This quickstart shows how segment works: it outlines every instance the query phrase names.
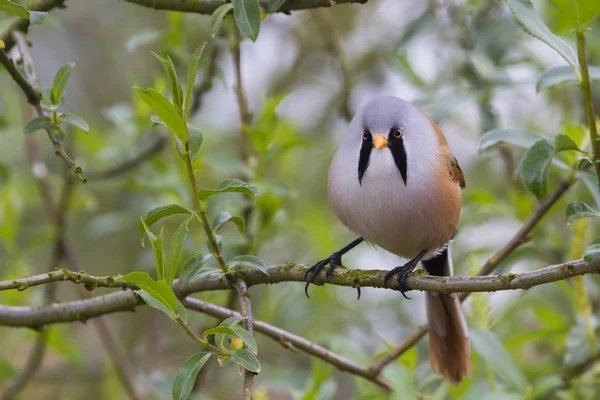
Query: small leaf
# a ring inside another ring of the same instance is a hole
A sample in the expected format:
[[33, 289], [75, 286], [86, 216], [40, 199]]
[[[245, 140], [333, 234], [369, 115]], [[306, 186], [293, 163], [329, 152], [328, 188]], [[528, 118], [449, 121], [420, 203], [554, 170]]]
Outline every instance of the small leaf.
[[[538, 92], [563, 83], [569, 83], [578, 84], [579, 82], [574, 70], [569, 66], [559, 66], [547, 69], [540, 77], [536, 85], [536, 88]], [[592, 80], [600, 79], [600, 67], [596, 66], [589, 66], [589, 73]]]
[[521, 148], [530, 148], [534, 143], [543, 138], [542, 136], [536, 133], [519, 129], [495, 129], [485, 133], [480, 140], [479, 149], [479, 153], [482, 154], [496, 147], [500, 143], [506, 143], [514, 145]]
[[60, 122], [65, 122], [78, 128], [79, 128], [87, 133], [89, 133], [89, 127], [87, 123], [80, 117], [74, 114], [70, 113], [62, 113], [64, 114], [60, 114], [59, 119]]
[[243, 218], [238, 216], [234, 217], [228, 212], [222, 210], [215, 218], [212, 223], [212, 228], [215, 233], [219, 231], [227, 222], [231, 222], [235, 224], [238, 228], [240, 235], [244, 235], [245, 226], [245, 222]]
[[207, 254], [199, 253], [188, 260], [184, 265], [179, 279], [179, 283], [180, 287], [187, 287], [192, 279], [204, 265], [212, 256], [211, 254]]
[[260, 13], [260, 6], [258, 0], [231, 0], [234, 8], [234, 16], [238, 27], [241, 33], [246, 37], [250, 39], [254, 42], [257, 38], [259, 33], [261, 20]]
[[173, 64], [172, 60], [168, 54], [166, 58], [164, 58], [153, 52], [152, 53], [162, 64], [168, 79], [173, 100], [173, 103], [178, 113], [181, 114], [183, 103], [183, 92]]
[[9, 0], [0, 0], [0, 11], [4, 11], [12, 15], [25, 19], [29, 19], [29, 13], [26, 8]]
[[148, 227], [144, 220], [141, 217], [142, 227], [150, 240], [154, 253], [154, 257], [158, 279], [164, 281], [166, 278], [164, 266], [164, 255], [163, 251], [164, 233], [164, 226], [162, 227], [158, 237], [151, 232]]
[[213, 38], [216, 35], [226, 14], [233, 9], [233, 5], [230, 3], [225, 3], [218, 7], [213, 13], [210, 20], [210, 24], [211, 28], [210, 34]]
[[142, 99], [153, 111], [182, 142], [187, 141], [189, 136], [187, 127], [175, 108], [167, 98], [153, 89], [152, 88], [144, 90], [136, 86], [134, 89], [137, 90]]
[[217, 326], [219, 327], [212, 328], [205, 331], [204, 331], [203, 335], [205, 339], [209, 336], [219, 334], [224, 334], [228, 335], [237, 336], [237, 334], [233, 329], [233, 328], [226, 326]]
[[[151, 307], [163, 312], [170, 318], [175, 322], [175, 316], [173, 312], [169, 310], [167, 306], [162, 303], [157, 299], [153, 297], [145, 291], [140, 289], [141, 290], [133, 290], [138, 295]], [[187, 312], [185, 308], [178, 299], [177, 301], [176, 310], [178, 315], [185, 324], [188, 320]]]
[[521, 176], [526, 186], [531, 192], [535, 194], [536, 198], [541, 201], [546, 197], [547, 189], [547, 179], [554, 152], [553, 146], [545, 139], [541, 139], [532, 146], [525, 154], [520, 165]]
[[588, 206], [586, 203], [577, 201], [579, 202], [573, 202], [568, 205], [567, 210], [566, 222], [569, 223], [575, 220], [585, 218], [593, 218], [600, 217], [600, 212], [597, 211]]
[[250, 196], [254, 201], [258, 193], [258, 189], [253, 185], [249, 184], [237, 179], [224, 179], [219, 183], [215, 189], [200, 189], [198, 195], [200, 200], [204, 201], [211, 196], [220, 193], [228, 193], [235, 192], [244, 193]]
[[231, 329], [235, 332], [236, 336], [240, 338], [244, 343], [248, 349], [249, 350], [255, 355], [257, 355], [257, 345], [255, 339], [251, 333], [246, 330], [242, 328], [236, 327], [232, 327]]
[[594, 240], [584, 251], [583, 257], [585, 262], [589, 264], [594, 263], [600, 261], [600, 237]]
[[517, 21], [525, 31], [548, 45], [560, 54], [574, 69], [578, 69], [578, 63], [575, 54], [570, 46], [561, 39], [553, 34], [546, 25], [530, 0], [506, 0], [506, 1]]
[[[200, 131], [195, 129], [190, 129], [190, 134], [188, 142], [189, 149], [192, 162], [196, 160], [199, 156], [201, 148], [203, 141], [203, 137]], [[182, 143], [179, 139], [176, 138], [176, 145], [178, 152], [183, 160], [187, 159], [186, 158], [185, 152], [183, 148]], [[190, 128], [191, 126], [187, 127]]]
[[187, 226], [194, 215], [190, 215], [179, 227], [173, 235], [169, 248], [168, 256], [168, 260], [170, 267], [166, 272], [167, 279], [167, 283], [172, 283], [179, 271], [179, 262], [184, 242], [187, 235], [188, 230]]
[[51, 130], [50, 134], [53, 139], [57, 141], [62, 143], [65, 139], [66, 135], [63, 129], [59, 126], [60, 127], [52, 127]]
[[200, 44], [200, 45], [194, 52], [191, 57], [189, 61], [188, 67], [187, 82], [187, 90], [185, 102], [185, 106], [183, 112], [183, 119], [185, 123], [187, 123], [189, 110], [191, 104], [195, 82], [196, 75], [199, 61], [202, 55], [207, 42], [205, 41]]
[[260, 372], [260, 364], [256, 356], [246, 349], [240, 349], [242, 350], [237, 350], [232, 353], [230, 357], [232, 361], [241, 366], [247, 370], [251, 372], [258, 373]]
[[39, 130], [40, 130], [52, 127], [52, 121], [49, 117], [45, 116], [39, 116], [34, 118], [26, 124], [23, 130], [26, 134], [37, 132]]
[[146, 292], [150, 296], [162, 304], [171, 312], [176, 311], [177, 307], [177, 298], [169, 285], [163, 281], [153, 281], [150, 275], [144, 272], [135, 271], [125, 275], [122, 279], [135, 285]]
[[62, 104], [63, 99], [64, 101], [64, 95], [63, 97], [62, 95], [57, 104], [53, 104], [51, 98], [51, 94], [52, 90], [48, 88], [46, 88], [42, 90], [42, 98], [40, 102], [42, 108], [48, 111], [56, 111]]
[[46, 19], [48, 14], [47, 12], [33, 11], [29, 11], [29, 19], [30, 23], [29, 24], [28, 29], [31, 29], [32, 27], [41, 25]]
[[65, 87], [74, 68], [75, 64], [73, 63], [69, 63], [64, 65], [57, 71], [55, 75], [53, 85], [50, 94], [50, 99], [53, 104], [58, 104], [64, 91]]
[[268, 10], [270, 13], [274, 13], [278, 11], [286, 2], [288, 0], [269, 0], [268, 3]]
[[475, 350], [483, 359], [487, 361], [488, 365], [493, 368], [499, 378], [503, 381], [522, 392], [524, 391], [528, 383], [522, 372], [510, 357], [499, 338], [493, 332], [478, 330], [470, 330], [469, 334], [472, 345]]
[[573, 139], [569, 136], [563, 134], [559, 134], [554, 137], [554, 154], [564, 151], [570, 150], [581, 151]]
[[[219, 326], [224, 326], [232, 328], [236, 326], [241, 321], [247, 319], [243, 317], [231, 317], [226, 319], [219, 324]], [[227, 338], [227, 334], [216, 334], [215, 337], [215, 343], [222, 348], [223, 348], [225, 343], [225, 339]]]
[[145, 229], [143, 225], [145, 223], [149, 227], [153, 225], [156, 222], [165, 217], [176, 214], [193, 214], [192, 210], [180, 205], [173, 204], [169, 205], [155, 208], [149, 211], [146, 216], [139, 228], [140, 238], [143, 246], [144, 244], [144, 233]]
[[268, 276], [267, 266], [263, 260], [258, 257], [250, 255], [241, 255], [233, 258], [227, 263], [233, 271], [245, 269], [258, 269]]
[[201, 369], [209, 359], [213, 353], [205, 352], [200, 353], [196, 354], [190, 358], [181, 366], [177, 372], [172, 385], [172, 395], [174, 400], [187, 400], [194, 386], [198, 374]]

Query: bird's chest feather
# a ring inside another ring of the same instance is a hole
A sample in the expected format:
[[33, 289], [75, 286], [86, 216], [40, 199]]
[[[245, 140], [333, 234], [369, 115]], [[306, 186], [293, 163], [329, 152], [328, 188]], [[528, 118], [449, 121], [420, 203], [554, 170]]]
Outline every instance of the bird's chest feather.
[[407, 181], [405, 185], [389, 151], [384, 150], [372, 155], [367, 169], [360, 184], [357, 177], [357, 167], [349, 164], [341, 157], [334, 157], [330, 168], [329, 187], [329, 196], [332, 207], [340, 220], [350, 229], [362, 236], [368, 241], [402, 257], [412, 258], [422, 250], [434, 250], [446, 243], [453, 235], [460, 212], [460, 188], [444, 175], [445, 171], [440, 171], [440, 163], [435, 159], [423, 159], [418, 162], [408, 162]]

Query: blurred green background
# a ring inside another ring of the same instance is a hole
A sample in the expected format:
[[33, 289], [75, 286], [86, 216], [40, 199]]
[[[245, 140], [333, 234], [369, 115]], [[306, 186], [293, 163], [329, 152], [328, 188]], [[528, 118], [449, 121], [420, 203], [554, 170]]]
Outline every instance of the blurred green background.
[[[234, 67], [227, 31], [211, 39], [208, 16], [155, 11], [123, 1], [66, 1], [67, 9], [53, 11], [46, 24], [30, 31], [31, 49], [42, 87], [50, 87], [55, 71], [66, 62], [77, 63], [67, 87], [65, 109], [83, 116], [91, 127], [89, 136], [80, 131], [68, 131], [67, 147], [86, 172], [102, 170], [138, 154], [167, 131], [150, 123], [151, 112], [132, 90], [132, 86], [166, 88], [163, 70], [151, 52], [170, 54], [183, 77], [188, 57], [202, 41], [208, 41], [198, 77], [204, 92], [191, 122], [204, 133], [202, 154], [195, 164], [200, 187], [212, 187], [224, 177], [241, 176], [258, 186], [261, 193], [250, 219], [251, 244], [231, 226], [223, 233], [224, 253], [229, 257], [249, 250], [270, 265], [286, 262], [314, 263], [355, 238], [336, 219], [327, 202], [327, 167], [351, 114], [376, 95], [394, 95], [414, 103], [440, 125], [467, 178], [463, 210], [453, 251], [456, 274], [474, 274], [490, 256], [507, 243], [537, 206], [538, 200], [526, 190], [514, 171], [524, 151], [507, 145], [480, 157], [477, 146], [483, 133], [494, 128], [525, 128], [548, 136], [579, 130], [585, 118], [580, 90], [570, 83], [537, 93], [535, 84], [543, 70], [565, 63], [552, 49], [522, 31], [505, 3], [494, 1], [426, 1], [370, 0], [366, 3], [267, 16], [256, 44], [244, 39], [241, 45], [242, 73], [253, 123], [241, 129], [236, 97]], [[452, 398], [457, 399], [596, 398], [600, 390], [600, 368], [595, 366], [571, 380], [562, 378], [565, 372], [597, 352], [595, 312], [600, 302], [599, 281], [595, 276], [585, 276], [586, 294], [567, 281], [516, 291], [472, 295], [464, 305], [469, 327], [495, 340], [473, 349], [474, 376], [453, 389], [430, 372], [425, 339], [383, 372], [397, 392], [387, 396], [372, 383], [337, 370], [302, 353], [291, 351], [256, 333], [262, 370], [255, 379], [256, 399]], [[68, 211], [67, 238], [77, 252], [81, 268], [93, 275], [124, 274], [134, 270], [153, 271], [152, 251], [139, 245], [139, 218], [157, 205], [192, 203], [174, 143], [169, 139], [167, 148], [137, 169], [115, 178], [75, 183]], [[251, 287], [254, 317], [304, 337], [365, 366], [388, 348], [403, 342], [425, 319], [423, 293], [413, 291], [407, 301], [394, 291], [364, 288], [360, 302], [352, 288], [312, 287], [307, 300], [300, 282]], [[53, 249], [53, 231], [46, 220], [25, 147], [23, 126], [31, 117], [23, 95], [5, 72], [0, 75], [0, 280], [46, 272]], [[19, 399], [127, 399], [91, 324], [74, 323], [51, 326], [48, 352], [37, 375]], [[136, 380], [150, 398], [169, 398], [172, 378], [179, 365], [199, 349], [176, 325], [150, 307], [139, 307], [135, 313], [120, 313], [105, 317], [123, 352], [135, 368]], [[525, 244], [500, 265], [498, 271], [522, 272], [580, 257], [573, 240], [592, 241], [599, 231], [593, 221], [574, 239], [576, 228], [565, 224], [565, 208], [570, 201], [581, 200], [598, 207], [585, 182], [580, 182], [557, 203]], [[8, 383], [24, 364], [36, 337], [33, 331], [0, 327], [0, 386]], [[201, 372], [194, 399], [231, 399], [239, 397], [242, 379], [233, 365], [221, 368], [213, 359]], [[389, 269], [403, 262], [385, 251], [363, 244], [343, 258], [348, 268]], [[54, 156], [46, 136], [36, 133], [49, 168], [53, 195], [58, 199], [65, 174], [63, 161]], [[551, 2], [534, 1], [550, 28], [574, 46], [574, 37]], [[45, 291], [39, 287], [24, 291], [0, 291], [1, 305], [42, 305]], [[240, 195], [225, 195], [210, 202], [209, 215], [216, 215], [221, 209], [242, 216], [246, 202]], [[600, 66], [600, 23], [597, 18], [587, 35], [590, 64]], [[237, 308], [237, 301], [224, 291], [196, 295], [206, 301]], [[204, 237], [197, 230], [186, 240], [184, 259], [202, 250]], [[200, 332], [219, 323], [214, 318], [191, 312], [190, 325]], [[57, 283], [56, 295], [59, 302], [77, 299], [73, 283]], [[552, 168], [549, 185], [551, 191], [566, 174]], [[180, 222], [176, 217], [166, 224], [170, 236]], [[595, 102], [600, 105], [600, 86], [594, 85]], [[250, 148], [249, 157], [239, 157], [245, 144]], [[9, 18], [0, 13], [2, 31]], [[109, 289], [97, 289], [93, 295], [108, 293]], [[208, 71], [214, 58], [214, 78]]]

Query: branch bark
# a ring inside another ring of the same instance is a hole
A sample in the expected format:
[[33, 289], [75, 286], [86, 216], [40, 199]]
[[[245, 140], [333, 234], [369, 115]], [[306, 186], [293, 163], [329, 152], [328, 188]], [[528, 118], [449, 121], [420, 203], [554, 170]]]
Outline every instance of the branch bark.
[[[409, 277], [406, 284], [410, 289], [449, 293], [454, 292], [472, 292], [528, 289], [532, 287], [561, 280], [580, 275], [600, 272], [600, 261], [592, 264], [587, 264], [582, 260], [576, 260], [520, 274], [513, 274], [489, 276], [464, 276], [443, 277], [420, 275]], [[131, 311], [142, 303], [130, 289], [89, 299], [49, 305], [44, 307], [12, 306], [0, 306], [0, 326], [28, 327], [37, 328], [48, 324], [78, 321], [84, 322], [90, 318], [121, 311]], [[126, 285], [116, 277], [97, 277], [61, 270], [54, 272], [21, 279], [0, 282], [0, 286], [3, 290], [24, 288], [54, 281], [68, 280], [93, 286], [122, 287]], [[339, 286], [384, 288], [384, 277], [388, 270], [354, 270], [339, 268], [330, 276], [330, 283], [326, 281], [325, 274], [321, 273], [315, 280], [314, 284], [321, 285], [328, 283]], [[261, 284], [271, 284], [285, 282], [304, 282], [304, 276], [309, 266], [290, 264], [268, 267], [268, 276], [258, 270], [248, 270], [235, 272], [246, 282], [248, 287]], [[178, 297], [182, 299], [190, 294], [207, 291], [228, 290], [232, 288], [226, 273], [193, 279], [189, 286], [180, 289], [177, 279], [172, 285]], [[395, 283], [387, 289], [398, 289]], [[86, 276], [85, 280], [80, 278]]]
[[[192, 13], [211, 14], [220, 6], [228, 2], [227, 0], [125, 0], [125, 1], [142, 6], [152, 8], [158, 10], [168, 10]], [[369, 0], [287, 0], [278, 11], [287, 13], [292, 11], [325, 7], [329, 7], [339, 4], [365, 3]], [[260, 6], [266, 10], [268, 9], [268, 0], [260, 0]]]

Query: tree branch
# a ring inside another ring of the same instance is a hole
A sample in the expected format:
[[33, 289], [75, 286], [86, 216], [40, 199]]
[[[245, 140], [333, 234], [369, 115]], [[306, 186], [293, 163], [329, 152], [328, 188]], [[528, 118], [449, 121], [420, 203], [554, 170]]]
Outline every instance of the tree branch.
[[[9, 52], [15, 44], [15, 41], [13, 36], [13, 32], [27, 32], [29, 25], [29, 20], [21, 18], [11, 24], [5, 32], [0, 36], [0, 40], [4, 41], [5, 45], [5, 51]], [[65, 0], [39, 0], [26, 8], [30, 11], [35, 11], [48, 12], [54, 8], [67, 8], [64, 4]]]
[[[367, 368], [361, 366], [330, 351], [323, 347], [313, 343], [302, 337], [298, 336], [262, 321], [254, 320], [253, 325], [254, 330], [270, 337], [275, 340], [283, 347], [287, 349], [297, 349], [305, 352], [335, 366], [340, 370], [362, 377], [375, 383], [386, 390], [390, 390], [389, 384], [380, 378], [373, 378]], [[240, 314], [226, 308], [221, 307], [193, 298], [187, 298], [182, 301], [184, 306], [190, 309], [196, 310], [219, 319], [223, 319], [231, 317], [239, 317]]]
[[[600, 261], [592, 264], [587, 264], [582, 260], [576, 260], [520, 274], [513, 274], [489, 276], [464, 276], [442, 277], [419, 274], [408, 278], [406, 285], [412, 289], [447, 293], [456, 292], [472, 292], [528, 289], [532, 287], [561, 280], [580, 275], [600, 272]], [[82, 321], [105, 314], [133, 310], [138, 304], [143, 304], [132, 291], [123, 291], [85, 300], [54, 304], [43, 307], [11, 306], [0, 306], [0, 326], [30, 327], [35, 328], [48, 324], [64, 322]], [[62, 270], [32, 277], [0, 282], [0, 286], [3, 290], [24, 288], [54, 281], [68, 280], [93, 286], [122, 287], [127, 285], [116, 277], [97, 277]], [[304, 282], [304, 276], [309, 266], [304, 265], [290, 264], [268, 267], [268, 276], [258, 270], [235, 271], [249, 286], [287, 282]], [[358, 286], [380, 288], [384, 287], [385, 270], [353, 270], [340, 268], [335, 270], [327, 283], [324, 273], [320, 274], [315, 280], [314, 284], [321, 285], [328, 283], [339, 286], [352, 287]], [[172, 286], [178, 297], [183, 299], [189, 294], [207, 291], [230, 290], [229, 274], [217, 274], [192, 280], [189, 286], [180, 289], [177, 279]], [[397, 289], [397, 283], [390, 283], [389, 289]]]
[[[514, 250], [527, 241], [530, 233], [550, 209], [575, 182], [575, 180], [561, 182], [558, 187], [539, 204], [534, 212], [521, 228], [505, 246], [488, 259], [480, 270], [477, 275], [481, 277], [491, 274], [497, 266], [509, 256]], [[376, 377], [384, 367], [400, 356], [414, 345], [428, 332], [429, 328], [425, 325], [419, 327], [411, 334], [407, 340], [395, 348], [388, 354], [374, 363], [371, 368]], [[467, 298], [468, 293], [464, 293], [460, 298], [461, 302]]]
[[[228, 2], [227, 0], [125, 0], [125, 1], [158, 10], [168, 10], [192, 13], [211, 14], [220, 6]], [[279, 10], [281, 12], [286, 12], [323, 7], [330, 7], [338, 4], [365, 3], [369, 0], [287, 0]], [[260, 0], [261, 8], [268, 9], [268, 0]]]

